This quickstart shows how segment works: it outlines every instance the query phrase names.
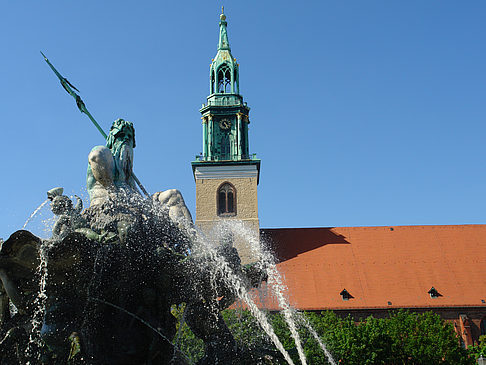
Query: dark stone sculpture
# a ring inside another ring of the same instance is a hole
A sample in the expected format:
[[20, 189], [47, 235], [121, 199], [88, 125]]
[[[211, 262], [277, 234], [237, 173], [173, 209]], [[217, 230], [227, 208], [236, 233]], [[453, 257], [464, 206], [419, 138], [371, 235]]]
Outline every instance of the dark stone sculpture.
[[[261, 359], [236, 343], [219, 312], [235, 302], [236, 294], [222, 273], [212, 269], [215, 255], [225, 262], [231, 272], [242, 280], [247, 288], [258, 285], [266, 277], [256, 267], [242, 267], [237, 251], [230, 245], [221, 245], [215, 253], [196, 252], [193, 245], [197, 237], [191, 221], [176, 222], [158, 199], [148, 200], [133, 191], [133, 184], [117, 184], [120, 175], [114, 167], [111, 180], [97, 181], [95, 168], [88, 172], [89, 186], [95, 189], [97, 202], [82, 212], [80, 198], [74, 209], [70, 199], [62, 194], [62, 188], [50, 190], [51, 208], [58, 217], [51, 240], [41, 240], [27, 231], [17, 231], [2, 244], [0, 251], [0, 277], [2, 284], [0, 291], [0, 364], [75, 364], [112, 364], [123, 365], [146, 364], [186, 364], [186, 359], [171, 342], [176, 332], [176, 320], [171, 313], [171, 305], [185, 303], [185, 318], [192, 331], [205, 342], [205, 355], [198, 364], [252, 364], [263, 363]], [[103, 159], [110, 166], [122, 166], [125, 181], [130, 181], [133, 134], [120, 133], [119, 127], [113, 137], [120, 137], [124, 140], [112, 140], [112, 145], [124, 151], [112, 165], [106, 155]], [[41, 330], [36, 332], [34, 321], [40, 310]], [[174, 211], [186, 218], [185, 205]], [[14, 305], [18, 312], [12, 316], [9, 303]], [[44, 283], [40, 291], [39, 282]]]
[[[236, 300], [235, 294], [223, 279], [210, 274], [205, 257], [193, 257], [180, 249], [191, 245], [188, 239], [167, 217], [161, 216], [153, 202], [127, 197], [85, 210], [81, 216], [88, 225], [84, 229], [94, 232], [106, 231], [117, 238], [107, 243], [87, 238], [82, 229], [68, 234], [64, 237], [44, 242], [26, 231], [18, 231], [5, 241], [0, 252], [0, 277], [4, 288], [1, 297], [2, 333], [8, 333], [0, 344], [0, 363], [22, 363], [29, 336], [35, 301], [39, 289], [37, 269], [40, 263], [39, 252], [42, 246], [46, 253], [47, 269], [45, 311], [42, 323], [40, 347], [42, 351], [41, 363], [52, 364], [80, 363], [87, 364], [185, 364], [184, 358], [171, 343], [176, 331], [176, 321], [170, 310], [173, 304], [186, 303], [186, 321], [195, 334], [205, 342], [206, 355], [199, 364], [231, 364], [243, 358], [234, 354], [242, 353], [219, 313]], [[246, 275], [236, 251], [233, 247], [221, 247], [219, 254], [225, 258], [237, 275]], [[7, 346], [18, 346], [22, 355], [13, 360]], [[19, 312], [11, 318], [8, 308], [10, 300]]]

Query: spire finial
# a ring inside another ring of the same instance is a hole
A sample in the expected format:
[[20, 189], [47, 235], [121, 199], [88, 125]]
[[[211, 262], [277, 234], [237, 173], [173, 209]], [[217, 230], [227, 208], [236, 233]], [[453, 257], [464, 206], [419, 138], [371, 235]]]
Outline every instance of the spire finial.
[[218, 50], [230, 50], [226, 27], [227, 26], [226, 17], [224, 13], [224, 7], [222, 7], [222, 12], [220, 16], [220, 23], [219, 21], [220, 29], [220, 35], [219, 39]]

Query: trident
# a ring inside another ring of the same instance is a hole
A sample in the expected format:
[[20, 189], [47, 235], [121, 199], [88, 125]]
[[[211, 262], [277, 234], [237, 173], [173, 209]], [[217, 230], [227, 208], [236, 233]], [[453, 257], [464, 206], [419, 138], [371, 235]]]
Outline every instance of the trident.
[[[107, 139], [107, 135], [89, 112], [80, 96], [73, 91], [73, 89], [79, 92], [79, 90], [75, 87], [65, 78], [59, 73], [42, 52], [40, 52], [44, 58], [46, 62], [59, 79], [62, 86], [76, 101], [76, 104], [78, 108], [82, 113], [86, 114], [91, 121], [98, 130], [101, 133], [105, 140]], [[132, 175], [135, 181], [143, 193], [148, 197], [150, 196], [139, 180], [132, 171]]]

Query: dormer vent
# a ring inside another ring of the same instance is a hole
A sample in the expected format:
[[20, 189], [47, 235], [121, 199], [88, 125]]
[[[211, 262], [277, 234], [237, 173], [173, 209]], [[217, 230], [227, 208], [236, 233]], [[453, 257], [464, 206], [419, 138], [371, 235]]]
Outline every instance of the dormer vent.
[[431, 298], [437, 298], [443, 296], [433, 287], [428, 291], [428, 295], [429, 294]]
[[344, 289], [338, 294], [342, 297], [342, 300], [348, 301], [347, 300], [355, 298], [345, 289]]

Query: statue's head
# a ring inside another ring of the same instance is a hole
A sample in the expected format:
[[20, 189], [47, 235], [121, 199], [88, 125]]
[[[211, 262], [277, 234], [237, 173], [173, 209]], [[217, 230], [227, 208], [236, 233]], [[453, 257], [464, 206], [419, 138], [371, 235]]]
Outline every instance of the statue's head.
[[52, 201], [51, 205], [51, 209], [54, 214], [58, 215], [69, 212], [73, 209], [73, 205], [71, 199], [68, 197], [64, 195], [58, 195], [53, 198]]
[[131, 141], [132, 143], [132, 148], [135, 148], [135, 131], [132, 122], [126, 121], [120, 118], [113, 122], [108, 135], [107, 140], [106, 146], [111, 149], [117, 144], [121, 143], [122, 144]]

